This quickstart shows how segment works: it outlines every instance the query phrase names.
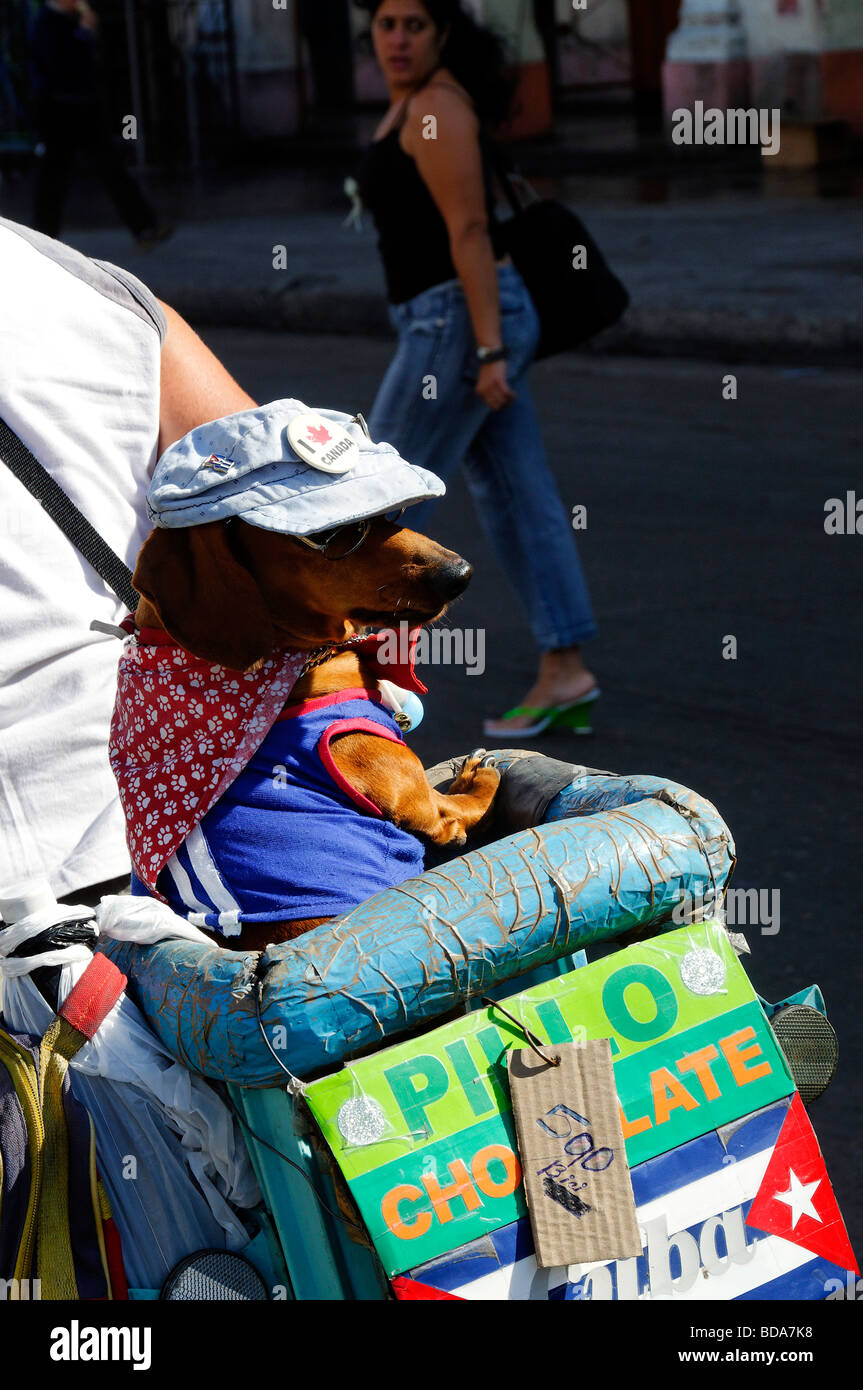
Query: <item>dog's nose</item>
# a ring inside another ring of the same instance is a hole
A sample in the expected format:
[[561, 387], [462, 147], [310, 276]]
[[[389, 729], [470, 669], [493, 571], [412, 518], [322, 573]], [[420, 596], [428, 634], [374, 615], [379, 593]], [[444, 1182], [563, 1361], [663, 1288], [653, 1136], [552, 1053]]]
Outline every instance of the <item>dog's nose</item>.
[[431, 577], [435, 591], [443, 601], [449, 602], [462, 594], [466, 588], [474, 572], [471, 564], [460, 557], [453, 556], [452, 560], [435, 567], [434, 571]]

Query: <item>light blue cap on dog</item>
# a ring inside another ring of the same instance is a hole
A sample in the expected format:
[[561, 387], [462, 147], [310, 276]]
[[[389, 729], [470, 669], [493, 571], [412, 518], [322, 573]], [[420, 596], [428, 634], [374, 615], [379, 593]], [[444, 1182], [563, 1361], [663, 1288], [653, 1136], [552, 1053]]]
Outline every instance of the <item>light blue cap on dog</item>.
[[147, 497], [147, 513], [156, 527], [179, 528], [235, 517], [268, 530], [304, 536], [378, 516], [445, 493], [445, 485], [435, 474], [405, 461], [389, 443], [373, 443], [361, 418], [327, 410], [312, 410], [297, 400], [285, 399], [203, 424], [166, 449], [157, 463]]

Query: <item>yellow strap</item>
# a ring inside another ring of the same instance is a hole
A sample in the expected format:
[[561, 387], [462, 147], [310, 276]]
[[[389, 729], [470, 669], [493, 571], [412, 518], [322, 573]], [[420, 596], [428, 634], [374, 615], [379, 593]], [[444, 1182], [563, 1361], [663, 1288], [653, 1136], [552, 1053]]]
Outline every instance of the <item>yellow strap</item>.
[[88, 1115], [90, 1123], [90, 1143], [89, 1166], [90, 1185], [100, 1256], [107, 1287], [107, 1297], [110, 1301], [114, 1299], [104, 1233], [103, 1222], [111, 1217], [111, 1210], [107, 1193], [97, 1174], [95, 1132], [92, 1117]]
[[76, 1281], [69, 1223], [69, 1144], [62, 1097], [63, 1084], [68, 1068], [68, 1060], [82, 1045], [81, 1035], [58, 1017], [46, 1031], [40, 1046], [40, 1083], [44, 1129], [44, 1162], [41, 1201], [39, 1206], [37, 1248], [37, 1274], [41, 1281], [41, 1295], [44, 1300], [78, 1300], [79, 1294]]
[[[113, 1213], [108, 1192], [102, 1179], [97, 1176], [97, 1180], [99, 1201], [99, 1206], [103, 1222], [113, 1219]], [[94, 1132], [94, 1156], [95, 1154], [95, 1130]]]
[[[48, 1300], [78, 1300], [79, 1294], [76, 1280], [69, 1222], [69, 1144], [63, 1100], [63, 1087], [70, 1060], [87, 1039], [64, 1020], [56, 1017], [41, 1040], [38, 1075], [31, 1055], [0, 1031], [0, 1060], [9, 1072], [25, 1118], [31, 1161], [31, 1185], [23, 1235], [14, 1272], [17, 1281], [31, 1277], [35, 1244], [36, 1277], [41, 1280], [41, 1298]], [[110, 1216], [110, 1204], [96, 1171], [95, 1129], [89, 1114], [89, 1178], [98, 1242], [109, 1298], [113, 1297], [102, 1222]], [[2, 1191], [2, 1169], [0, 1165], [0, 1187]]]

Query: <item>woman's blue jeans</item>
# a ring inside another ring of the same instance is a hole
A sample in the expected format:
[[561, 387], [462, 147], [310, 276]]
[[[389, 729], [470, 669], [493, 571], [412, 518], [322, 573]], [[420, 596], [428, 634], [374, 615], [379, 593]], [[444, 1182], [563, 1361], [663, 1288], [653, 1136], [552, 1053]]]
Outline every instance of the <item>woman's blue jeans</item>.
[[[461, 284], [457, 279], [434, 287], [389, 310], [399, 338], [397, 352], [385, 375], [368, 421], [373, 438], [390, 442], [406, 459], [437, 474], [447, 483], [462, 459], [477, 514], [498, 560], [525, 609], [540, 651], [580, 644], [596, 636], [596, 626], [569, 519], [547, 463], [537, 416], [524, 377], [540, 337], [537, 315], [524, 283], [513, 265], [498, 267], [502, 336], [508, 348], [508, 380], [518, 396], [504, 411], [492, 412], [475, 392], [477, 374], [473, 333]], [[405, 519], [410, 528], [426, 533], [433, 502], [411, 508]]]

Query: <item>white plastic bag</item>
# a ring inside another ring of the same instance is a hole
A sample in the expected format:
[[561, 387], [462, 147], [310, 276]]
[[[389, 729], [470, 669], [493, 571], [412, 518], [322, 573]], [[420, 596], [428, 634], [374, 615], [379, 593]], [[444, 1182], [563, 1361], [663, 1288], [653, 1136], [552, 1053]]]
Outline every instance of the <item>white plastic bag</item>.
[[[174, 1059], [146, 1023], [136, 1006], [123, 994], [95, 1035], [70, 1061], [70, 1080], [75, 1096], [90, 1110], [96, 1130], [99, 1164], [122, 1240], [127, 1277], [131, 1287], [158, 1289], [178, 1259], [205, 1247], [240, 1250], [250, 1238], [229, 1204], [248, 1209], [261, 1201], [251, 1164], [231, 1112], [214, 1090]], [[62, 1003], [85, 969], [91, 954], [85, 946], [72, 945], [13, 960], [6, 953], [52, 924], [91, 914], [61, 906], [20, 921], [0, 934], [0, 1009], [8, 1030], [42, 1036], [55, 1015], [28, 975], [42, 965], [61, 964], [59, 998]], [[195, 930], [153, 899], [106, 898], [96, 913], [111, 934], [122, 934], [124, 921], [132, 932], [199, 936]]]

